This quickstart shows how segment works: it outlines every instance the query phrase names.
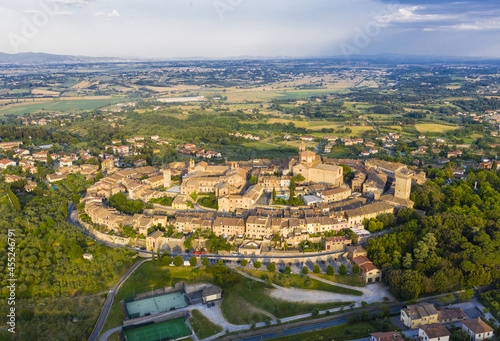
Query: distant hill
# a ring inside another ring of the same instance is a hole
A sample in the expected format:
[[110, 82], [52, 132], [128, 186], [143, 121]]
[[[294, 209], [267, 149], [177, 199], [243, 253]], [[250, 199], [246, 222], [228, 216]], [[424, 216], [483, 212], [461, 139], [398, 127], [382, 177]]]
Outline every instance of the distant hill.
[[96, 57], [77, 56], [61, 55], [42, 53], [25, 53], [9, 54], [0, 52], [0, 64], [40, 64], [63, 63], [84, 63], [101, 62], [124, 61], [118, 58]]

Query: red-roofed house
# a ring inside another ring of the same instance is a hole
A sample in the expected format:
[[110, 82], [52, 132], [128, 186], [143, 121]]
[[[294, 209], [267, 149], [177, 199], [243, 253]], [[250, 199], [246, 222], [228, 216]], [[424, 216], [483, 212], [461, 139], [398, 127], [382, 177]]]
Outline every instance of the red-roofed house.
[[466, 332], [471, 338], [471, 340], [476, 341], [488, 339], [493, 337], [494, 330], [487, 324], [479, 318], [476, 319], [464, 320], [461, 327], [462, 331]]
[[360, 267], [362, 276], [366, 283], [369, 283], [380, 282], [382, 278], [382, 274], [381, 270], [374, 265], [366, 256], [358, 256], [353, 259], [353, 262], [359, 266]]
[[16, 166], [16, 162], [9, 159], [1, 159], [0, 162], [0, 168], [5, 169], [9, 166]]

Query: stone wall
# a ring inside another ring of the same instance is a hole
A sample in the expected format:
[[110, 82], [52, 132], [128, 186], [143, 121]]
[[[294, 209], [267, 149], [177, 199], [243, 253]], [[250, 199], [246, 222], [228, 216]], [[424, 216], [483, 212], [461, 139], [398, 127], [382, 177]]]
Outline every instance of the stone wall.
[[82, 221], [78, 221], [85, 229], [91, 233], [98, 239], [105, 242], [112, 243], [118, 245], [129, 245], [131, 237], [124, 238], [126, 237], [122, 237], [111, 235], [106, 234], [99, 231], [94, 228], [89, 224], [86, 223]]

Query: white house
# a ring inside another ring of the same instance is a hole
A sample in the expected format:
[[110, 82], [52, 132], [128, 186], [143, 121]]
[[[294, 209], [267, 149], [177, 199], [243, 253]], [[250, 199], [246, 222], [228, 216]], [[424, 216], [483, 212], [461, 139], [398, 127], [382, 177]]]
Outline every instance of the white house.
[[419, 328], [419, 336], [422, 341], [449, 341], [450, 337], [450, 333], [447, 328], [442, 325], [438, 324], [430, 324], [428, 325], [424, 325]]
[[493, 337], [494, 330], [487, 324], [479, 318], [475, 319], [465, 320], [462, 323], [461, 329], [465, 332], [470, 336], [472, 341], [486, 340]]
[[16, 162], [9, 159], [1, 159], [0, 162], [0, 168], [5, 169], [9, 166], [16, 166]]

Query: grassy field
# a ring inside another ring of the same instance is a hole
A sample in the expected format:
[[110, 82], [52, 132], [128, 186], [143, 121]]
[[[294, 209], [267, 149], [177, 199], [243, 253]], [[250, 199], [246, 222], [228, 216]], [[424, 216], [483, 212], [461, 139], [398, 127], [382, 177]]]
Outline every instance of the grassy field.
[[286, 123], [284, 124], [292, 123], [299, 128], [304, 128], [314, 130], [320, 130], [324, 128], [330, 128], [337, 129], [339, 125], [337, 122], [332, 122], [324, 120], [319, 121], [299, 120], [295, 120], [276, 118], [271, 118], [267, 120], [267, 124], [280, 123]]
[[419, 132], [424, 133], [437, 133], [446, 132], [446, 131], [458, 129], [458, 127], [451, 126], [438, 124], [416, 124], [415, 127]]
[[[306, 341], [329, 340], [334, 340], [338, 341], [345, 340], [349, 340], [368, 337], [370, 333], [382, 331], [377, 325], [369, 322], [358, 322], [356, 323], [345, 324], [333, 327], [302, 333], [269, 339], [273, 341]], [[385, 330], [395, 330], [394, 326], [389, 321], [385, 323], [389, 328]]]
[[310, 312], [315, 308], [320, 309], [330, 309], [343, 306], [347, 306], [351, 302], [335, 302], [324, 304], [306, 304], [291, 302], [275, 299], [269, 296], [265, 284], [247, 278], [239, 275], [239, 282], [235, 285], [229, 288], [224, 289], [223, 293], [224, 297], [221, 308], [226, 319], [231, 323], [240, 325], [255, 322], [261, 322], [274, 317], [279, 318], [287, 317]]
[[57, 100], [41, 103], [35, 103], [7, 106], [4, 108], [0, 108], [0, 114], [18, 114], [31, 113], [44, 111], [67, 112], [85, 110], [92, 110], [116, 103], [124, 101], [124, 99], [104, 99], [94, 100], [88, 99], [90, 100]]
[[347, 276], [335, 275], [331, 276], [324, 274], [315, 274], [313, 275], [336, 283], [357, 287], [365, 287], [366, 285], [362, 277], [358, 276], [353, 276], [345, 275]]
[[211, 336], [223, 331], [223, 328], [213, 323], [198, 310], [191, 310], [192, 316], [189, 320], [192, 327], [199, 339], [203, 339]]
[[267, 271], [254, 270], [246, 269], [241, 269], [251, 275], [257, 278], [262, 278], [263, 274], [267, 276], [277, 285], [289, 288], [296, 288], [310, 290], [317, 290], [347, 295], [361, 296], [364, 294], [360, 291], [336, 286], [327, 284], [317, 280], [310, 278], [307, 275], [305, 278], [300, 275], [294, 274], [287, 275], [279, 273], [271, 273]]

